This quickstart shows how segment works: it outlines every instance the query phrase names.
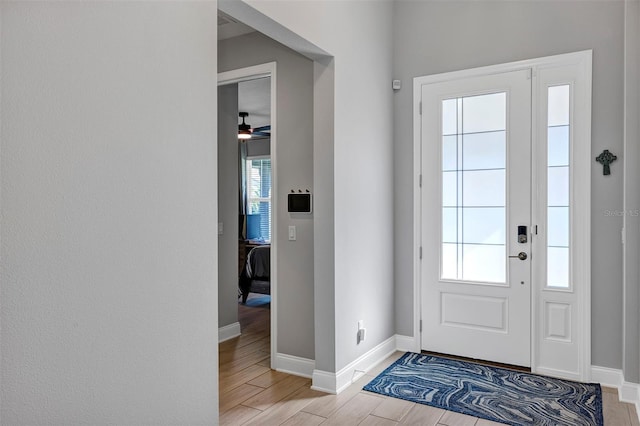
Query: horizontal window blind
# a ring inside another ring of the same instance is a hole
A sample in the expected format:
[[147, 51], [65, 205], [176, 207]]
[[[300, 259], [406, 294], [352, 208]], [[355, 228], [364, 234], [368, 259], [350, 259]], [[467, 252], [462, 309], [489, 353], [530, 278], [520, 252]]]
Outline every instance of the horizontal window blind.
[[272, 218], [271, 199], [271, 160], [267, 158], [259, 159], [247, 159], [247, 185], [249, 209], [249, 214], [258, 214], [260, 218], [260, 239], [267, 241], [271, 241], [271, 222]]

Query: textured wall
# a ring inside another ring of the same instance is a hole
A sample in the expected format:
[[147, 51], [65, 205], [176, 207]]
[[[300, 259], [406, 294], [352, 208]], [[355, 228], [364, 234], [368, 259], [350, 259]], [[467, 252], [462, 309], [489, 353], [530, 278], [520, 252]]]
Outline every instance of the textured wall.
[[2, 424], [57, 425], [92, 424], [215, 424], [217, 420], [217, 268], [216, 83], [216, 1], [210, 2], [1, 2], [1, 173], [0, 262], [1, 376], [0, 393]]

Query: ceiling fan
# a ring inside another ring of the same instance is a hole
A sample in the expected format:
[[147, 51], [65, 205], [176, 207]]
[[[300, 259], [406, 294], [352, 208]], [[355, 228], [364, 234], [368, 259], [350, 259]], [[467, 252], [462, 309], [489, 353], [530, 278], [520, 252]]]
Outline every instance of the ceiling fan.
[[245, 123], [245, 118], [249, 116], [249, 112], [239, 112], [239, 115], [242, 119], [242, 123], [238, 125], [238, 139], [249, 139], [254, 136], [265, 137], [270, 137], [271, 125], [267, 125], [254, 128], [251, 128], [250, 124]]

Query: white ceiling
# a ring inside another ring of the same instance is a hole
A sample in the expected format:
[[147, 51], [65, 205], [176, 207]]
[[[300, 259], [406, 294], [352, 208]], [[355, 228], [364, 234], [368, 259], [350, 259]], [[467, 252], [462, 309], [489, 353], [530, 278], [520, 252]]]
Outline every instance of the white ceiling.
[[245, 24], [240, 22], [228, 15], [223, 12], [218, 11], [218, 40], [223, 40], [234, 37], [250, 33], [257, 31], [251, 27], [250, 27]]

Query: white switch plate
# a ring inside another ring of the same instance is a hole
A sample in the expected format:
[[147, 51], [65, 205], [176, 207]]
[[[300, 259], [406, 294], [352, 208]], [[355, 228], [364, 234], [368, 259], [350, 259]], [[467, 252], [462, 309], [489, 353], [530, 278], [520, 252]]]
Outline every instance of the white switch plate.
[[223, 222], [219, 222], [218, 225], [218, 235], [223, 235]]
[[364, 341], [365, 341], [366, 334], [366, 330], [364, 326], [364, 322], [363, 320], [359, 320], [358, 322], [357, 341], [358, 344]]
[[296, 232], [296, 226], [289, 226], [288, 231], [289, 229], [289, 241], [295, 241], [297, 237]]

